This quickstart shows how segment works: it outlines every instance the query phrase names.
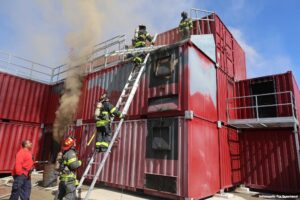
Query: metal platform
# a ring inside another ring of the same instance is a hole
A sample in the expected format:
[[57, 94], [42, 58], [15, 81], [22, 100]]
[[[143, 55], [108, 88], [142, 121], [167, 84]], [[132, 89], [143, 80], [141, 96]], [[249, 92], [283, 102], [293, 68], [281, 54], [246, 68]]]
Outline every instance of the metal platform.
[[[227, 100], [227, 106], [228, 124], [238, 129], [263, 128], [280, 128], [293, 127], [299, 124], [296, 113], [296, 109], [294, 96], [292, 91], [287, 91], [283, 92], [270, 93], [257, 95], [244, 96], [231, 98]], [[274, 97], [276, 101], [284, 101], [281, 103], [269, 103], [261, 101], [263, 97]], [[276, 113], [279, 111], [286, 111], [284, 112]], [[268, 110], [263, 110], [267, 108]], [[263, 111], [268, 111], [264, 113]]]
[[255, 119], [257, 118], [247, 119], [242, 119], [230, 120], [229, 119], [228, 124], [238, 129], [258, 128], [279, 128], [294, 127], [294, 123], [298, 125], [298, 120], [294, 117], [275, 117], [273, 118], [263, 118]]

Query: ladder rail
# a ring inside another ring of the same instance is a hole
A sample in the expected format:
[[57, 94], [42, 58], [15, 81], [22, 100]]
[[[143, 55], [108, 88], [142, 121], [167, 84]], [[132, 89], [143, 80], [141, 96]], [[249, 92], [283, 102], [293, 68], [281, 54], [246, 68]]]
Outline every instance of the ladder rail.
[[144, 52], [148, 53], [152, 51], [156, 50], [165, 46], [167, 45], [159, 45], [157, 46], [152, 46], [139, 48], [135, 48], [122, 50], [113, 51], [113, 52], [105, 54], [105, 57], [120, 55], [128, 54], [132, 54]]
[[[124, 122], [124, 118], [122, 118], [119, 123], [115, 132], [108, 148], [103, 157], [95, 175], [91, 184], [84, 199], [87, 200], [89, 199], [90, 194], [94, 188], [95, 185], [100, 174], [109, 155], [113, 146], [115, 141], [119, 134], [123, 123]], [[122, 112], [124, 114], [126, 114], [132, 101], [138, 87], [142, 73], [144, 72], [145, 66], [150, 55], [150, 53], [148, 53], [145, 58], [143, 63], [140, 65], [142, 65], [140, 69], [139, 73], [133, 85], [132, 89]], [[124, 88], [125, 91], [126, 87], [126, 85]], [[127, 84], [128, 82], [125, 84], [128, 86]], [[120, 100], [122, 97], [121, 95]]]
[[88, 164], [88, 165], [85, 170], [80, 180], [79, 184], [76, 189], [79, 190], [80, 190], [82, 186], [84, 181], [86, 178], [89, 171], [91, 167], [93, 162], [94, 162], [96, 152], [94, 152]]

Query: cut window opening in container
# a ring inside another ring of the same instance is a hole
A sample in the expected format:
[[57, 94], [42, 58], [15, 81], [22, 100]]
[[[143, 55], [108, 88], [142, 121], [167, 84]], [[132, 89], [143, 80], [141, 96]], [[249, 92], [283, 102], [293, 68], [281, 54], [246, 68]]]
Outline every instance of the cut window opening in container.
[[174, 65], [173, 60], [171, 55], [157, 59], [156, 64], [155, 72], [155, 76], [158, 77], [170, 78], [171, 76], [174, 72]]
[[153, 127], [153, 136], [152, 145], [152, 149], [157, 150], [165, 150], [170, 151], [171, 149], [171, 140], [172, 142], [171, 133], [171, 129], [168, 125], [167, 127]]
[[253, 95], [257, 95], [259, 96], [254, 96], [252, 102], [253, 100], [254, 112], [256, 117], [261, 118], [275, 117], [277, 116], [276, 111], [276, 97], [275, 93], [276, 93], [274, 80], [268, 80], [268, 81], [253, 83], [251, 85], [251, 91]]

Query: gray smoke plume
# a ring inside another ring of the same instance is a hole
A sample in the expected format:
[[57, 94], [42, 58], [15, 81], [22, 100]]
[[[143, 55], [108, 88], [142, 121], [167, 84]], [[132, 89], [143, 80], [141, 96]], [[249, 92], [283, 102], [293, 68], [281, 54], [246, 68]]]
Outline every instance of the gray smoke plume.
[[83, 76], [84, 64], [88, 62], [88, 55], [90, 55], [93, 49], [93, 46], [100, 34], [101, 18], [100, 14], [98, 11], [94, 0], [80, 1], [75, 1], [67, 0], [63, 2], [63, 6], [64, 16], [72, 30], [66, 37], [66, 43], [71, 51], [67, 63], [69, 71], [68, 72], [67, 77], [64, 83], [64, 92], [60, 100], [60, 105], [56, 113], [56, 118], [54, 123], [53, 136], [56, 141], [60, 142], [69, 125], [73, 124], [74, 119], [78, 105], [79, 99], [80, 99]]

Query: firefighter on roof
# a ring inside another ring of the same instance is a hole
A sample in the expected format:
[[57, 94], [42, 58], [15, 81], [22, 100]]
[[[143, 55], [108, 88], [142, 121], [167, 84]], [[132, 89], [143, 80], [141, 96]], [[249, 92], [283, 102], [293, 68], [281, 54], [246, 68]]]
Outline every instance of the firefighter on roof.
[[185, 39], [190, 37], [193, 26], [192, 19], [188, 18], [188, 16], [187, 12], [182, 12], [181, 15], [182, 18], [179, 25], [179, 30], [181, 34], [181, 39]]
[[[132, 41], [134, 48], [141, 48], [146, 47], [146, 43], [147, 41], [151, 42], [152, 45], [154, 45], [153, 38], [154, 40], [153, 36], [152, 36], [147, 32], [146, 27], [145, 25], [139, 25], [139, 27], [140, 28], [136, 29], [134, 37]], [[134, 56], [133, 61], [136, 64], [134, 65], [138, 65], [142, 63], [144, 59], [145, 55], [144, 53], [137, 54], [139, 55]]]
[[110, 103], [107, 94], [103, 94], [100, 99], [97, 105], [95, 112], [96, 127], [97, 131], [96, 140], [96, 149], [98, 152], [102, 152], [106, 151], [111, 141], [111, 117], [116, 116], [120, 118], [124, 118], [124, 115], [115, 107]]
[[55, 200], [61, 200], [65, 197], [68, 200], [75, 200], [76, 196], [75, 192], [78, 184], [76, 177], [75, 171], [81, 166], [81, 162], [78, 158], [76, 154], [76, 150], [75, 148], [76, 144], [75, 139], [71, 138], [73, 137], [69, 137], [64, 140], [64, 141], [62, 145], [62, 151], [59, 155], [57, 159], [60, 165], [59, 164], [60, 178], [59, 189], [57, 194], [55, 198]]

